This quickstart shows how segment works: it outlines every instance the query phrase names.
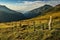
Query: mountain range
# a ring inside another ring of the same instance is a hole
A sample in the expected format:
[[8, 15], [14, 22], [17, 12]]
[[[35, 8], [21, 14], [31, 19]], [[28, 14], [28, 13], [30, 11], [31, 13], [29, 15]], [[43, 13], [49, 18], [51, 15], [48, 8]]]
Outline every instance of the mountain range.
[[6, 22], [15, 21], [28, 19], [33, 18], [35, 17], [44, 15], [49, 12], [55, 12], [60, 11], [60, 4], [55, 6], [56, 7], [54, 7], [50, 5], [47, 5], [47, 4], [43, 6], [32, 10], [25, 13], [21, 13], [10, 9], [3, 5], [0, 5], [0, 22]]

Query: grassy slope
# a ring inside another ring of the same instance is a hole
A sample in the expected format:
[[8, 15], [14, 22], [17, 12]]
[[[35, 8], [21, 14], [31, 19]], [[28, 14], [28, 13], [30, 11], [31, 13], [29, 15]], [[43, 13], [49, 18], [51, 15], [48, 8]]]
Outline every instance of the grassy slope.
[[[58, 30], [57, 28], [60, 28], [60, 12], [54, 12], [56, 13], [51, 12], [50, 15], [48, 12], [46, 15], [42, 16], [38, 16], [38, 17], [26, 20], [14, 22], [9, 22], [11, 23], [7, 22], [9, 23], [1, 23], [0, 26], [0, 39], [3, 40], [59, 40], [60, 36], [60, 31], [56, 31]], [[52, 16], [53, 20], [52, 21], [52, 30], [45, 29], [48, 28], [49, 17]], [[41, 25], [43, 27], [44, 25], [44, 30], [41, 30]], [[28, 25], [25, 27], [21, 26], [23, 25]], [[20, 24], [21, 24], [21, 25], [20, 26]], [[35, 29], [35, 30], [34, 31], [34, 29]], [[57, 30], [56, 30], [56, 29], [57, 29]]]

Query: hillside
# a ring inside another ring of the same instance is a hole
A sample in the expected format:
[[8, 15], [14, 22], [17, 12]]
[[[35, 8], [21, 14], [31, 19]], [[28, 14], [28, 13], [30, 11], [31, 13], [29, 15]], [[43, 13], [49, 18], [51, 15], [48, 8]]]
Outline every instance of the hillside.
[[51, 5], [47, 5], [47, 4], [43, 6], [32, 10], [27, 12], [24, 14], [28, 19], [36, 17], [40, 15], [43, 15], [47, 12], [51, 11], [53, 7]]
[[8, 22], [21, 20], [25, 19], [25, 18], [23, 14], [10, 9], [3, 5], [0, 5], [0, 22]]

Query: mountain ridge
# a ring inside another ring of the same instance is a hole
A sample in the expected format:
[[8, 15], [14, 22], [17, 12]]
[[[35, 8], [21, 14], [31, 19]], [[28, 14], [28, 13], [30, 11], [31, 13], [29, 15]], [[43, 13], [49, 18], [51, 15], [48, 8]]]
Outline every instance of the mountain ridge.
[[14, 21], [23, 20], [25, 18], [23, 14], [19, 12], [17, 12], [8, 8], [5, 6], [0, 5], [0, 22], [5, 22]]
[[43, 15], [45, 11], [46, 12], [50, 11], [53, 7], [49, 5], [48, 6], [47, 4], [43, 6], [30, 11], [26, 13], [25, 12], [25, 16], [28, 18], [32, 18], [35, 17], [39, 15]]

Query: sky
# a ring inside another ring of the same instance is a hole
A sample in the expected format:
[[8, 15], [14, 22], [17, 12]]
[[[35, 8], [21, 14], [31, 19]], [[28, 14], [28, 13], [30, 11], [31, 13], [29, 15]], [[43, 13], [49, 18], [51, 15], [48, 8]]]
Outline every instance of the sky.
[[58, 4], [60, 4], [60, 0], [0, 0], [0, 5], [4, 5], [13, 10], [18, 10], [22, 12], [31, 10], [42, 6], [46, 4], [54, 6]]

